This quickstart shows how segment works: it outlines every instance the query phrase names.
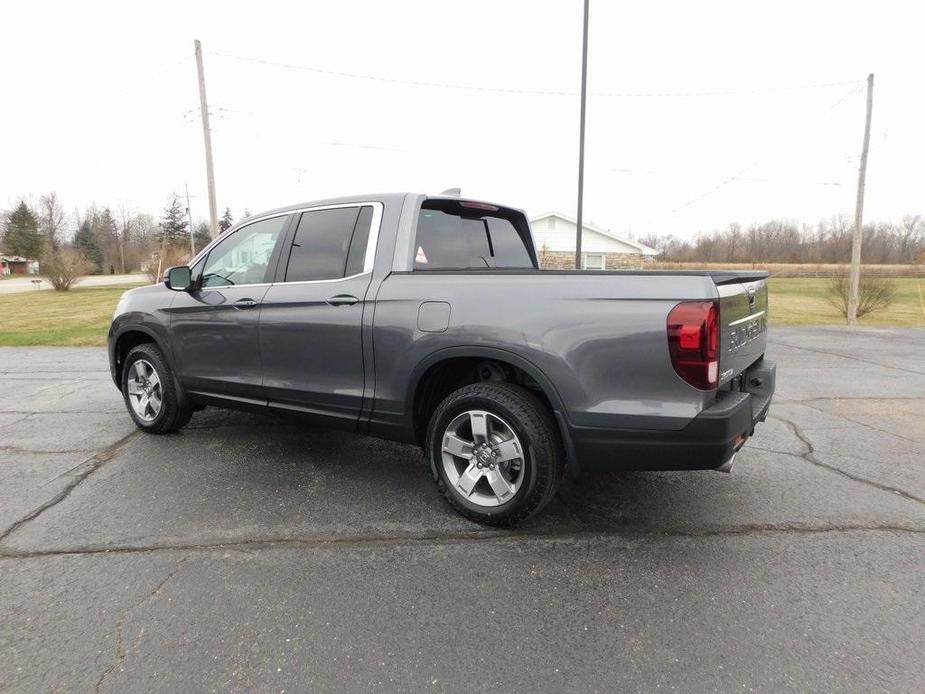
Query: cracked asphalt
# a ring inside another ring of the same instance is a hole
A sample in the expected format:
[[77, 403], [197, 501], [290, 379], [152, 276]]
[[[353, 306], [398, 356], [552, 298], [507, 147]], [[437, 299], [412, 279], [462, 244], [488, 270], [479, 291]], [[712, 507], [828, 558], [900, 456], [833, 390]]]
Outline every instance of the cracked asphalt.
[[923, 691], [925, 674], [925, 331], [910, 329], [773, 328], [768, 355], [778, 362], [778, 392], [768, 421], [740, 454], [733, 473], [609, 473], [568, 483], [544, 515], [512, 532], [485, 529], [457, 517], [436, 495], [418, 449], [257, 416], [210, 409], [197, 414], [182, 433], [161, 438], [136, 433], [110, 381], [103, 349], [10, 348], [0, 349], [0, 691], [76, 691], [553, 691], [557, 692], [668, 691]]

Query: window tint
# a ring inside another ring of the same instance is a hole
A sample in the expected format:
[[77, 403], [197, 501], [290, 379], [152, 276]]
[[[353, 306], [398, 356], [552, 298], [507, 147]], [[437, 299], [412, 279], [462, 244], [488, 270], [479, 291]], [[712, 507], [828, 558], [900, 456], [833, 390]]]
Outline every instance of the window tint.
[[370, 205], [361, 208], [356, 225], [349, 251], [346, 265], [345, 276], [350, 276], [362, 273], [364, 269], [364, 263], [371, 227], [373, 215], [373, 209]]
[[267, 282], [267, 272], [270, 258], [288, 218], [284, 215], [256, 222], [240, 229], [222, 241], [208, 253], [202, 272], [202, 287], [225, 286], [245, 284], [257, 284]]
[[490, 238], [496, 267], [513, 268], [533, 267], [532, 261], [523, 240], [513, 225], [509, 220], [497, 217], [487, 217], [486, 221], [490, 234]]
[[421, 210], [417, 232], [414, 265], [416, 269], [533, 268], [533, 263], [524, 241], [511, 221], [501, 216], [476, 212], [425, 208]]
[[362, 273], [372, 217], [372, 206], [338, 208], [306, 212], [302, 215], [291, 247], [284, 282], [336, 279]]

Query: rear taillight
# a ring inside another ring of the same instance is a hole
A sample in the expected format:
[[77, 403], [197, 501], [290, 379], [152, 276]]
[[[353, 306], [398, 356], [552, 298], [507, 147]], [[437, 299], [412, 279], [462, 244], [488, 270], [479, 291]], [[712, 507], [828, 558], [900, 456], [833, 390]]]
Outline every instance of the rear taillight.
[[680, 303], [670, 311], [667, 321], [667, 331], [669, 351], [673, 367], [680, 377], [693, 386], [704, 391], [717, 388], [719, 340], [719, 308], [716, 302], [697, 301]]

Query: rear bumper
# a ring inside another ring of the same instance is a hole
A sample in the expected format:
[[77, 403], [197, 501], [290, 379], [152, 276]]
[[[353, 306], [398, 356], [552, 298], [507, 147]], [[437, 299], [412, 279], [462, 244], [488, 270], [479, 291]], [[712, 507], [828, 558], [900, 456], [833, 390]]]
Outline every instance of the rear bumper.
[[715, 403], [703, 411], [681, 430], [664, 431], [577, 427], [571, 429], [572, 444], [579, 466], [583, 469], [603, 468], [633, 470], [678, 470], [715, 469], [726, 463], [753, 433], [756, 425], [766, 419], [774, 391], [776, 368], [774, 363], [763, 359], [751, 366], [741, 377], [741, 390], [723, 390], [718, 392]]

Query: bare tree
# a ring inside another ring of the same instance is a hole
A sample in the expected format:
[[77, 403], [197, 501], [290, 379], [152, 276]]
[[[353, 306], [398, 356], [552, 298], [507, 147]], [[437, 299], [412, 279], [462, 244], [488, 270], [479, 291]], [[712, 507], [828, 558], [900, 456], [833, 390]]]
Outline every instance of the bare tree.
[[923, 249], [923, 237], [925, 237], [925, 225], [920, 215], [907, 215], [903, 217], [898, 230], [899, 252], [900, 254], [899, 261], [907, 263], [915, 263], [919, 256], [925, 249]]
[[57, 249], [63, 241], [62, 235], [67, 218], [63, 207], [58, 198], [57, 193], [53, 191], [40, 197], [38, 207], [38, 214], [39, 228], [47, 245], [52, 249]]
[[[650, 235], [642, 239], [643, 243], [660, 251], [660, 259], [671, 262], [774, 263], [845, 263], [849, 261], [851, 250], [852, 221], [847, 215], [837, 215], [814, 226], [803, 225], [791, 220], [772, 220], [759, 224], [753, 224], [744, 229], [734, 222], [724, 231], [699, 232], [692, 240], [681, 240], [670, 235], [660, 236]], [[888, 222], [865, 224], [864, 233], [863, 259], [866, 263], [881, 264], [913, 264], [925, 255], [925, 220], [919, 215], [909, 215], [899, 224]]]

